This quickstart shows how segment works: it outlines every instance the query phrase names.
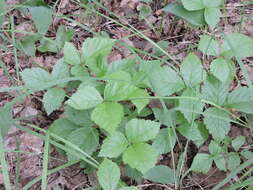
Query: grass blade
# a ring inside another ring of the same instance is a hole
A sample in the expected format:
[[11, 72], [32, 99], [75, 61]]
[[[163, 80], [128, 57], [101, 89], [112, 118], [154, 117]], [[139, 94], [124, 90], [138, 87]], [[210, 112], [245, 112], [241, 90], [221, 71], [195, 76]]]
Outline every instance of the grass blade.
[[49, 154], [50, 136], [48, 132], [46, 135], [44, 148], [43, 161], [42, 179], [41, 190], [46, 190], [47, 186], [47, 182], [48, 168]]
[[1, 129], [0, 131], [0, 159], [2, 170], [4, 181], [5, 189], [7, 190], [11, 190], [11, 185], [8, 171], [8, 167], [7, 163], [5, 159], [5, 155], [4, 148], [3, 139]]

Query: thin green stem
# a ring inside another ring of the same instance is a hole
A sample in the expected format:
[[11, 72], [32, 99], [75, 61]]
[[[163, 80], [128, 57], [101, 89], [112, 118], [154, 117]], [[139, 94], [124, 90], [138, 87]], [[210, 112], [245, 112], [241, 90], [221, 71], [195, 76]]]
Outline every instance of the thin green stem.
[[49, 155], [50, 139], [50, 134], [48, 133], [46, 133], [44, 148], [43, 155], [43, 164], [42, 175], [42, 179], [41, 190], [46, 190], [47, 188], [47, 181], [48, 169]]

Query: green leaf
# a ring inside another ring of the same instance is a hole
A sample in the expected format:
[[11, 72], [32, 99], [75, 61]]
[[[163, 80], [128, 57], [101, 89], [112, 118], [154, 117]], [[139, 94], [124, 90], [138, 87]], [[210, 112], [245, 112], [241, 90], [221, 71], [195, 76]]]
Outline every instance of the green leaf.
[[234, 152], [230, 152], [228, 156], [227, 165], [228, 170], [232, 171], [234, 170], [239, 166], [241, 162], [239, 154]]
[[124, 115], [123, 108], [119, 103], [109, 102], [104, 102], [96, 107], [93, 111], [91, 117], [92, 120], [98, 125], [105, 130], [111, 134], [114, 132], [119, 125]]
[[30, 7], [29, 10], [32, 16], [32, 19], [37, 29], [40, 34], [45, 34], [47, 31], [52, 21], [52, 17], [53, 13], [52, 9], [51, 9], [47, 7], [42, 6], [39, 6], [35, 7]]
[[[204, 105], [199, 99], [199, 101], [188, 99], [180, 99], [179, 102], [179, 108], [182, 113], [189, 123], [190, 123], [195, 120], [199, 113], [202, 113]], [[187, 97], [198, 97], [199, 95], [190, 88], [188, 88], [183, 92], [182, 96]]]
[[215, 8], [211, 7], [212, 8], [206, 8], [204, 13], [205, 19], [205, 20], [207, 23], [211, 28], [215, 28], [215, 26], [219, 23], [220, 19], [220, 18], [222, 15], [222, 14], [219, 8]]
[[164, 128], [160, 130], [160, 131], [156, 137], [152, 145], [152, 147], [156, 150], [158, 154], [165, 154], [171, 151], [174, 147], [176, 143], [176, 137], [174, 131], [173, 132], [172, 128]]
[[152, 14], [152, 10], [150, 6], [148, 5], [142, 5], [140, 8], [139, 17], [140, 19], [144, 19], [151, 15]]
[[115, 158], [119, 156], [120, 156], [121, 153], [126, 149], [128, 145], [128, 141], [127, 140], [123, 134], [119, 132], [115, 132], [112, 136], [107, 137], [103, 142], [99, 155], [100, 157], [104, 157]]
[[216, 155], [222, 152], [222, 148], [220, 147], [219, 143], [216, 142], [212, 140], [208, 147], [209, 151], [212, 155]]
[[86, 39], [84, 43], [83, 42], [82, 51], [84, 59], [93, 58], [99, 55], [103, 55], [104, 56], [109, 54], [110, 53], [113, 46], [116, 41], [116, 40], [108, 38], [100, 37], [93, 37], [95, 38], [90, 38]]
[[213, 159], [217, 167], [218, 168], [223, 171], [227, 171], [226, 166], [226, 161], [223, 155], [221, 153], [220, 155], [216, 155]]
[[214, 76], [222, 82], [227, 82], [228, 78], [229, 80], [230, 70], [229, 64], [225, 59], [221, 58], [218, 58], [213, 61], [212, 62], [210, 68], [211, 71]]
[[[232, 57], [237, 55], [240, 59], [253, 55], [253, 39], [245, 35], [238, 33], [231, 33], [226, 36], [224, 43], [222, 46], [222, 54], [223, 56]], [[232, 49], [231, 47], [232, 45]]]
[[204, 153], [198, 153], [194, 158], [191, 166], [191, 170], [196, 172], [207, 173], [209, 170], [211, 166], [213, 161], [209, 155]]
[[111, 160], [105, 159], [101, 164], [99, 167], [98, 172], [97, 171], [98, 180], [103, 189], [104, 190], [115, 190], [117, 187], [118, 182], [119, 184], [120, 176], [120, 170], [118, 166], [113, 162]]
[[[51, 74], [52, 78], [56, 80], [67, 78], [70, 76], [68, 65], [64, 63], [63, 59], [59, 59], [61, 60], [58, 60], [56, 64], [53, 66], [53, 70]], [[64, 87], [66, 86], [66, 84], [62, 84], [59, 86]]]
[[231, 108], [235, 109], [240, 112], [244, 112], [249, 114], [253, 114], [253, 97], [249, 88], [245, 87], [239, 87], [228, 94], [228, 97], [226, 101], [225, 106], [227, 108]]
[[[189, 11], [183, 7], [183, 5], [175, 3], [171, 3], [164, 8], [162, 9], [166, 12], [171, 13], [179, 17], [184, 19], [190, 23], [191, 24], [197, 26], [203, 26], [205, 24], [204, 15], [204, 8], [203, 10], [195, 11]], [[188, 0], [184, 0], [186, 1]]]
[[221, 5], [222, 1], [223, 0], [211, 0], [213, 1], [207, 0], [202, 0], [205, 7], [209, 8], [210, 7], [217, 7]]
[[5, 0], [0, 0], [0, 11], [1, 15], [0, 16], [0, 29], [1, 27], [3, 22], [4, 14], [3, 14], [6, 9], [5, 7], [6, 5], [5, 4]]
[[68, 64], [73, 65], [77, 65], [81, 64], [80, 56], [78, 51], [74, 45], [72, 43], [66, 42], [63, 49], [64, 57], [64, 61]]
[[111, 73], [113, 73], [121, 70], [124, 71], [131, 73], [134, 69], [135, 63], [135, 59], [119, 59], [121, 60], [117, 60], [113, 62], [108, 65], [108, 71], [107, 69], [108, 74]]
[[74, 131], [75, 130], [80, 128], [81, 127], [64, 118], [61, 118], [56, 120], [50, 125], [49, 130], [50, 132], [55, 134], [65, 139], [70, 135], [70, 133]]
[[132, 85], [131, 84], [131, 75], [128, 73], [124, 71], [119, 71], [105, 76], [109, 79], [111, 79], [106, 85], [104, 92], [104, 97], [106, 100], [115, 101], [127, 100], [129, 95], [139, 88]]
[[[146, 91], [142, 89], [136, 88], [136, 90], [135, 90], [128, 95], [128, 99], [133, 99], [131, 100], [132, 102], [136, 107], [138, 111], [139, 114], [141, 112], [143, 108], [145, 108], [148, 103], [149, 103], [149, 99], [145, 99], [145, 97], [149, 97], [149, 95]], [[138, 99], [138, 98], [142, 98], [143, 99]]]
[[132, 186], [128, 187], [123, 187], [118, 190], [140, 190], [136, 187]]
[[2, 107], [0, 107], [0, 127], [1, 133], [3, 137], [8, 134], [8, 132], [10, 128], [14, 121], [12, 117], [12, 105], [8, 103], [6, 104]]
[[220, 46], [218, 42], [219, 41], [217, 41], [210, 36], [206, 35], [202, 35], [201, 37], [200, 35], [200, 41], [198, 46], [198, 50], [199, 50], [206, 55], [218, 56], [220, 52]]
[[68, 105], [78, 110], [83, 110], [87, 109], [92, 108], [103, 102], [103, 100], [100, 94], [95, 88], [90, 86], [85, 86], [87, 87], [79, 88], [76, 93], [73, 94], [67, 102]]
[[21, 73], [22, 78], [25, 83], [26, 86], [27, 84], [27, 87], [33, 89], [33, 90], [37, 90], [44, 89], [48, 82], [52, 81], [52, 79], [49, 73], [43, 69], [39, 68], [32, 68], [30, 69], [26, 69], [23, 71]]
[[235, 151], [239, 151], [240, 147], [244, 144], [246, 140], [244, 136], [240, 136], [236, 137], [236, 138], [232, 140], [232, 145], [235, 150]]
[[50, 40], [50, 41], [43, 38], [40, 41], [40, 46], [38, 48], [39, 51], [42, 52], [51, 52], [56, 53], [60, 51], [63, 47], [65, 43], [66, 42], [71, 40], [74, 34], [74, 30], [72, 29], [67, 29], [63, 26], [60, 26], [57, 31], [56, 35], [56, 39], [54, 40]]
[[174, 126], [176, 122], [176, 111], [174, 110], [162, 109], [156, 108], [152, 108], [152, 110], [155, 116], [156, 120], [158, 120], [160, 123], [169, 127]]
[[181, 0], [184, 7], [186, 9], [190, 11], [194, 11], [204, 9], [205, 7], [203, 3], [203, 0]]
[[20, 40], [20, 44], [22, 49], [26, 55], [30, 56], [35, 57], [36, 49], [35, 43], [38, 39], [39, 41], [40, 36], [38, 35], [28, 35], [23, 38], [25, 39]]
[[59, 88], [49, 88], [45, 94], [44, 93], [43, 100], [43, 104], [45, 109], [47, 113], [47, 115], [49, 115], [54, 111], [60, 108], [61, 105], [64, 100], [66, 94], [64, 90]]
[[172, 94], [181, 90], [185, 87], [183, 82], [182, 80], [175, 71], [168, 67], [159, 67], [151, 72], [150, 75], [150, 81], [152, 85], [153, 90], [159, 95], [162, 96], [167, 96]]
[[208, 108], [204, 113], [205, 116], [204, 121], [205, 124], [207, 128], [212, 135], [215, 140], [223, 140], [226, 136], [228, 133], [230, 129], [230, 119], [229, 115], [225, 112], [217, 108], [211, 107], [213, 108]]
[[157, 165], [146, 172], [143, 177], [145, 177], [144, 178], [157, 183], [166, 184], [173, 184], [175, 183], [174, 176], [174, 171], [170, 168], [168, 166], [162, 165]]
[[[98, 132], [95, 128], [89, 127], [83, 127], [76, 130], [75, 130], [68, 135], [67, 140], [78, 147], [85, 152], [90, 155], [94, 152], [95, 152], [99, 144], [99, 136]], [[68, 153], [68, 160], [76, 160], [77, 158], [70, 153]]]
[[206, 77], [206, 73], [203, 68], [202, 64], [200, 60], [195, 54], [191, 53], [187, 55], [187, 56], [183, 61], [180, 67], [180, 71], [184, 80], [185, 84], [190, 87], [196, 86], [197, 85], [204, 81]]
[[201, 131], [199, 127], [196, 123], [187, 123], [187, 122], [183, 124], [178, 127], [177, 129], [180, 133], [182, 135], [188, 139], [188, 140], [192, 140], [197, 146], [199, 146], [204, 143], [206, 139], [203, 136]]
[[126, 135], [129, 141], [133, 143], [143, 142], [154, 139], [159, 132], [160, 126], [161, 125], [157, 122], [151, 121], [149, 120], [133, 119], [127, 123], [126, 126]]
[[71, 71], [70, 71], [72, 75], [79, 77], [79, 76], [83, 77], [81, 76], [89, 76], [89, 74], [87, 68], [83, 65], [75, 65], [71, 67]]
[[145, 173], [150, 169], [155, 166], [156, 160], [158, 155], [157, 154], [155, 150], [149, 145], [145, 143], [137, 143], [139, 144], [134, 144], [129, 147], [123, 154], [123, 162], [131, 167], [136, 169], [142, 172], [143, 173]]
[[69, 106], [66, 106], [64, 110], [65, 110], [64, 112], [64, 116], [69, 120], [78, 125], [84, 126], [85, 127], [89, 127], [95, 124], [93, 122], [91, 119], [91, 110], [77, 110]]
[[209, 75], [207, 79], [204, 83], [203, 90], [202, 89], [203, 98], [214, 103], [218, 105], [223, 105], [225, 102], [227, 97], [230, 84], [228, 82], [226, 83], [222, 83], [217, 79], [213, 76]]

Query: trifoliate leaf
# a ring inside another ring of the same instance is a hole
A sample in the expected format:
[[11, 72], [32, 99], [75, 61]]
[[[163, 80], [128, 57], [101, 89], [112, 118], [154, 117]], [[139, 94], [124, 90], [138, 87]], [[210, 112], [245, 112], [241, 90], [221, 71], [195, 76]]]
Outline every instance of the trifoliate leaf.
[[[68, 135], [67, 140], [78, 147], [85, 152], [90, 155], [96, 150], [99, 144], [99, 136], [98, 132], [95, 128], [89, 127], [82, 127], [82, 128], [75, 130]], [[68, 153], [68, 160], [76, 160], [77, 158], [70, 153]]]
[[121, 153], [126, 149], [128, 145], [128, 141], [127, 140], [123, 134], [119, 132], [115, 132], [112, 136], [107, 137], [104, 141], [101, 148], [99, 155], [101, 157], [115, 158], [119, 156], [120, 156]]
[[98, 125], [105, 130], [111, 134], [114, 132], [119, 125], [124, 115], [123, 108], [119, 103], [109, 102], [104, 102], [96, 107], [93, 111], [91, 117], [92, 120]]
[[204, 117], [204, 122], [207, 128], [212, 135], [215, 140], [219, 140], [219, 141], [224, 139], [228, 133], [230, 129], [230, 118], [228, 114], [222, 110], [213, 107], [206, 110], [204, 113], [205, 119]]
[[81, 127], [68, 120], [64, 118], [61, 118], [56, 120], [50, 125], [49, 130], [50, 132], [55, 134], [65, 139], [75, 130], [80, 128]]
[[66, 94], [64, 90], [59, 88], [49, 88], [45, 94], [44, 93], [43, 100], [43, 105], [48, 115], [49, 115], [54, 111], [60, 108], [61, 105], [64, 100]]
[[218, 42], [210, 36], [206, 35], [202, 35], [201, 37], [200, 35], [200, 41], [198, 46], [198, 50], [199, 50], [206, 55], [218, 56], [220, 52], [220, 46]]
[[225, 104], [225, 107], [229, 108], [233, 108], [240, 112], [244, 112], [249, 114], [253, 114], [253, 96], [251, 93], [250, 89], [246, 87], [239, 87], [228, 94], [228, 97]]
[[222, 14], [219, 8], [212, 7], [210, 8], [206, 8], [204, 13], [205, 19], [205, 20], [207, 23], [211, 28], [215, 28], [215, 26], [219, 23], [220, 19], [220, 18], [222, 15]]
[[147, 171], [155, 166], [156, 160], [158, 155], [157, 154], [155, 150], [149, 145], [145, 143], [137, 143], [139, 144], [134, 144], [129, 147], [123, 154], [123, 162], [131, 167], [136, 169], [142, 172], [143, 173], [147, 172]]
[[117, 187], [118, 183], [120, 179], [120, 170], [118, 166], [113, 162], [111, 160], [105, 159], [101, 164], [99, 167], [97, 174], [99, 183], [102, 186], [103, 190], [115, 190]]
[[210, 69], [213, 75], [222, 82], [227, 82], [228, 79], [230, 74], [230, 69], [229, 64], [225, 59], [221, 58], [218, 58], [214, 60], [211, 64]]
[[244, 144], [246, 139], [245, 138], [244, 136], [240, 136], [236, 137], [236, 138], [232, 140], [232, 145], [236, 152], [237, 151], [238, 151], [243, 144]]
[[79, 53], [75, 46], [71, 43], [70, 42], [66, 42], [63, 49], [64, 56], [64, 60], [67, 64], [74, 65], [79, 65], [81, 62]]
[[200, 10], [205, 8], [204, 3], [203, 5], [203, 0], [181, 0], [184, 7], [186, 9], [190, 11]]
[[[204, 105], [200, 100], [184, 99], [183, 98], [179, 100], [179, 108], [182, 113], [189, 123], [190, 123], [196, 119], [196, 115], [197, 116], [202, 113]], [[188, 88], [183, 92], [182, 96], [186, 97], [190, 97], [197, 98], [199, 95], [190, 88]]]
[[181, 73], [183, 77], [184, 81], [187, 86], [192, 87], [197, 85], [204, 81], [206, 77], [206, 73], [203, 68], [202, 64], [200, 60], [195, 54], [191, 53], [184, 59], [184, 60], [181, 65], [180, 68]]
[[[190, 11], [184, 8], [184, 6], [180, 4], [176, 3], [169, 3], [169, 5], [162, 9], [166, 12], [171, 13], [179, 17], [184, 19], [190, 23], [191, 24], [197, 26], [203, 26], [205, 24], [204, 15], [204, 9], [196, 11]], [[184, 0], [186, 1], [188, 0]]]
[[158, 95], [163, 96], [167, 96], [179, 91], [183, 89], [185, 86], [182, 80], [175, 71], [168, 67], [160, 67], [155, 70], [152, 71], [149, 76], [150, 76], [150, 81], [153, 89]]
[[25, 83], [26, 86], [27, 84], [27, 87], [32, 89], [35, 90], [41, 90], [47, 87], [47, 83], [52, 81], [52, 78], [48, 72], [43, 69], [39, 68], [32, 68], [30, 69], [26, 69], [23, 71], [21, 73], [22, 78]]
[[67, 102], [68, 105], [78, 110], [83, 110], [88, 109], [94, 107], [103, 102], [103, 100], [100, 94], [95, 88], [90, 86], [85, 86], [87, 87], [79, 88], [77, 91], [77, 92], [73, 94]]
[[50, 8], [42, 6], [36, 6], [38, 7], [33, 6], [35, 7], [30, 7], [29, 10], [32, 16], [32, 19], [37, 29], [40, 34], [45, 34], [47, 31], [50, 25], [51, 25], [53, 12]]
[[222, 55], [225, 56], [230, 57], [237, 56], [241, 59], [253, 55], [253, 39], [245, 35], [238, 33], [232, 33], [225, 36], [224, 43], [222, 46]]
[[157, 165], [149, 170], [144, 174], [144, 178], [157, 183], [166, 184], [174, 184], [176, 179], [174, 179], [174, 171], [170, 168], [168, 166], [162, 165]]
[[160, 124], [157, 122], [152, 121], [148, 120], [137, 119], [133, 119], [127, 123], [126, 126], [126, 135], [129, 141], [133, 143], [143, 142], [154, 139], [158, 133], [160, 128]]
[[174, 147], [176, 143], [176, 137], [174, 131], [170, 128], [164, 128], [160, 130], [160, 131], [156, 137], [152, 145], [152, 147], [156, 150], [158, 154], [165, 154], [171, 151]]
[[213, 161], [211, 157], [210, 156], [210, 155], [203, 153], [198, 153], [194, 158], [191, 166], [191, 170], [197, 172], [207, 173], [209, 170], [211, 166]]

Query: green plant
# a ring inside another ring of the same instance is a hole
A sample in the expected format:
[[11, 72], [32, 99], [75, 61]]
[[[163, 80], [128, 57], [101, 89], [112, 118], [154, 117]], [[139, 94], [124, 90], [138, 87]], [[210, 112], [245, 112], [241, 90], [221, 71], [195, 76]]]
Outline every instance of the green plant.
[[[242, 183], [236, 183], [230, 188], [245, 187], [252, 184], [252, 178], [247, 178], [252, 170], [247, 168], [253, 164], [252, 152], [241, 148], [245, 142], [245, 136], [239, 136], [232, 139], [229, 135], [231, 123], [246, 127], [252, 131], [251, 123], [240, 119], [241, 114], [247, 120], [253, 112], [252, 84], [241, 60], [253, 54], [253, 39], [238, 33], [223, 35], [219, 40], [212, 36], [202, 35], [198, 47], [204, 58], [208, 56], [210, 61], [210, 68], [203, 64], [201, 59], [193, 52], [189, 53], [180, 64], [165, 51], [168, 45], [167, 41], [154, 42], [130, 25], [130, 31], [149, 41], [154, 47], [152, 53], [159, 59], [150, 61], [142, 59], [138, 56], [136, 48], [126, 46], [135, 54], [134, 58], [118, 60], [108, 64], [107, 59], [112, 50], [121, 41], [97, 35], [84, 41], [80, 51], [70, 42], [74, 31], [59, 27], [54, 41], [45, 36], [52, 19], [52, 10], [40, 0], [27, 5], [28, 11], [31, 15], [38, 33], [28, 33], [25, 38], [18, 42], [17, 47], [30, 56], [34, 56], [36, 51], [54, 53], [63, 51], [64, 57], [55, 64], [51, 72], [39, 67], [22, 70], [21, 75], [24, 85], [0, 90], [1, 91], [21, 90], [25, 94], [12, 101], [14, 103], [26, 96], [38, 91], [45, 91], [42, 102], [47, 115], [59, 109], [64, 110], [63, 116], [52, 123], [47, 131], [33, 125], [27, 125], [36, 131], [18, 125], [18, 119], [13, 121], [11, 111], [13, 104], [8, 104], [0, 108], [1, 132], [0, 146], [3, 147], [3, 137], [12, 125], [44, 140], [43, 168], [42, 175], [34, 179], [23, 187], [24, 190], [29, 189], [32, 185], [41, 180], [41, 189], [47, 189], [47, 176], [63, 168], [79, 163], [86, 174], [96, 170], [100, 187], [93, 187], [87, 189], [122, 190], [137, 190], [137, 187], [129, 187], [120, 179], [121, 175], [125, 175], [138, 182], [144, 179], [163, 184], [174, 184], [176, 189], [180, 188], [180, 183], [189, 172], [198, 172], [207, 173], [214, 163], [219, 170], [232, 172], [213, 189], [218, 189], [228, 182], [239, 173], [243, 173], [241, 179]], [[186, 19], [194, 25], [201, 25], [207, 22], [212, 28], [217, 24], [220, 1], [214, 1], [210, 4], [205, 1], [190, 1], [182, 1], [183, 5], [174, 4], [165, 8]], [[54, 169], [48, 170], [50, 144], [54, 146], [61, 153], [67, 156], [69, 162]], [[209, 143], [208, 152], [198, 152], [195, 156], [188, 171], [184, 170], [189, 142], [193, 143], [198, 147]], [[238, 85], [236, 89], [230, 91], [230, 87], [236, 77], [235, 59], [238, 62], [247, 82], [247, 86]], [[7, 170], [7, 163], [4, 157], [4, 149], [0, 147], [0, 158], [4, 176], [6, 188], [10, 190], [10, 182]], [[159, 155], [169, 153], [172, 158], [172, 166], [156, 165]], [[146, 5], [140, 11], [140, 17], [144, 18], [149, 15], [150, 9]], [[179, 160], [174, 157], [174, 146], [179, 146], [180, 152]], [[40, 16], [46, 12], [47, 16], [40, 22]], [[179, 67], [174, 67], [168, 60], [173, 62]], [[40, 41], [40, 46], [36, 48], [35, 43]], [[155, 99], [157, 106], [151, 106]], [[103, 8], [99, 3], [95, 5]], [[209, 13], [216, 13], [210, 17]], [[165, 56], [164, 60], [158, 57]]]
[[[157, 167], [169, 175], [174, 176], [172, 169], [155, 166], [158, 155], [172, 151], [176, 143], [176, 131], [198, 146], [202, 145], [211, 133], [213, 140], [209, 145], [209, 153], [198, 153], [193, 161], [190, 171], [208, 172], [213, 160], [220, 170], [232, 170], [240, 164], [239, 153], [223, 151], [227, 149], [221, 146], [230, 130], [230, 121], [244, 126], [246, 124], [237, 118], [230, 109], [249, 114], [253, 114], [252, 105], [253, 101], [249, 87], [240, 87], [230, 93], [228, 88], [235, 75], [234, 64], [230, 59], [235, 55], [243, 58], [253, 54], [253, 40], [241, 34], [234, 33], [226, 36], [231, 41], [233, 49], [226, 41], [221, 45], [209, 36], [202, 36], [198, 48], [205, 54], [217, 57], [211, 62], [210, 71], [205, 71], [199, 58], [191, 52], [181, 64], [179, 74], [169, 67], [143, 61], [138, 65], [134, 64], [134, 60], [126, 59], [108, 64], [106, 58], [116, 41], [108, 38], [100, 37], [89, 38], [83, 44], [81, 53], [70, 43], [66, 42], [63, 51], [65, 57], [56, 63], [51, 74], [40, 68], [25, 69], [21, 74], [27, 88], [34, 90], [47, 90], [43, 98], [44, 106], [48, 114], [59, 108], [67, 95], [78, 86], [77, 90], [64, 102], [64, 117], [55, 121], [49, 129], [49, 131], [65, 139], [79, 147], [84, 152], [104, 159], [98, 170], [98, 175], [101, 186], [106, 190], [118, 189], [120, 174], [117, 164], [122, 163], [138, 170], [145, 178], [163, 183], [169, 178], [163, 180], [154, 176]], [[166, 108], [162, 109], [146, 107], [151, 99], [164, 99]], [[231, 141], [234, 148], [237, 152], [244, 141], [241, 136]], [[157, 121], [151, 121], [139, 118], [153, 113]], [[236, 50], [237, 44], [245, 41], [244, 52]], [[75, 156], [66, 152], [70, 161], [77, 160]], [[105, 136], [101, 147], [98, 140], [101, 136]], [[148, 89], [150, 89], [158, 96], [150, 96]], [[64, 79], [76, 80], [75, 86], [71, 83]], [[160, 129], [161, 123], [169, 128]], [[222, 152], [228, 155], [226, 160], [221, 154]], [[136, 109], [136, 112], [130, 111]]]
[[222, 14], [220, 10], [220, 7], [222, 3], [222, 0], [216, 0], [212, 1], [204, 0], [181, 0], [182, 4], [172, 3], [168, 5], [164, 8], [164, 11], [169, 12], [188, 21], [190, 23], [194, 25], [201, 26], [207, 23], [209, 27], [214, 28], [218, 23]]

